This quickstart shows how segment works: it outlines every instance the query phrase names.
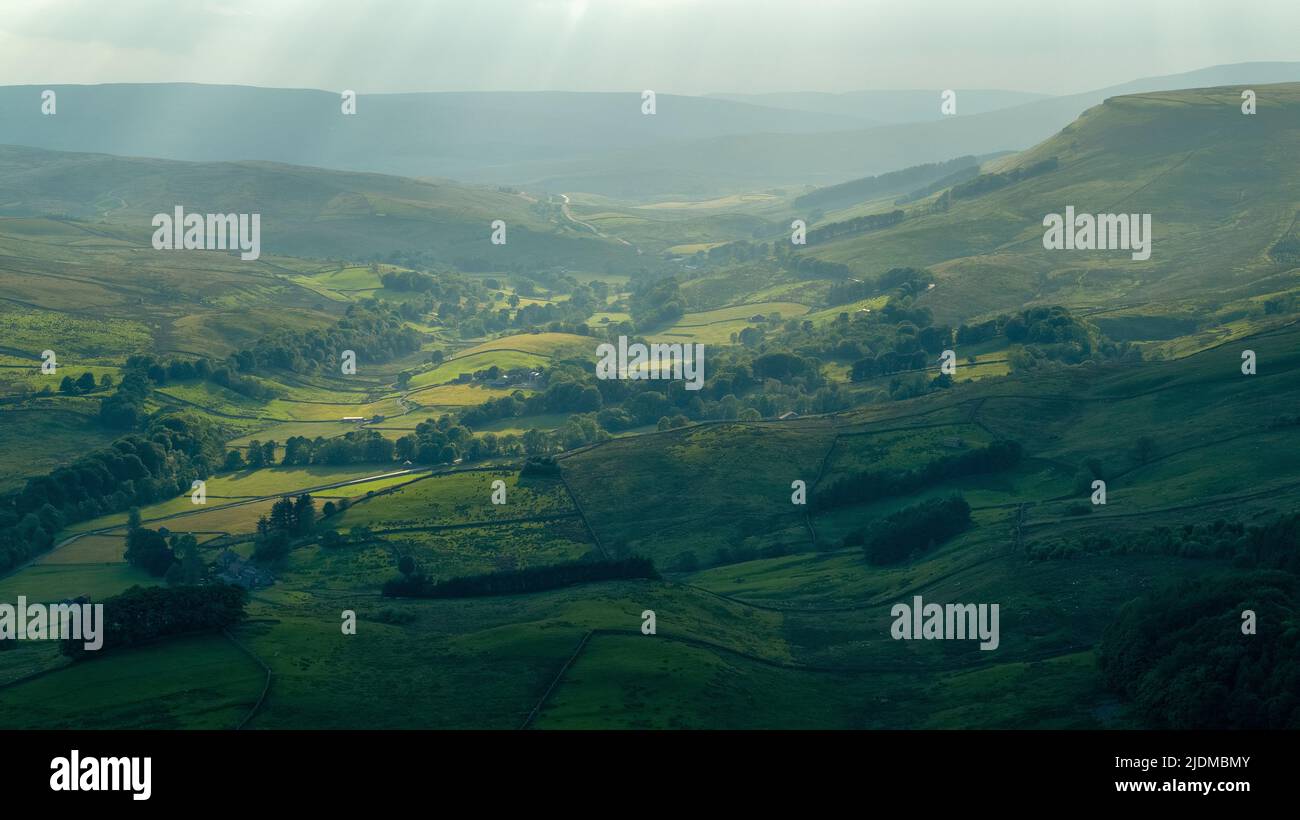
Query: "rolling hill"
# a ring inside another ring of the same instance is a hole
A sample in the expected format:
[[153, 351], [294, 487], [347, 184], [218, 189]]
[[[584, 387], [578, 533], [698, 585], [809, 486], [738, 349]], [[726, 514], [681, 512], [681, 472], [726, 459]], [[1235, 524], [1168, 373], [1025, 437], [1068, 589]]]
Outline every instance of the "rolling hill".
[[[1023, 304], [1046, 303], [1093, 309], [1160, 303], [1170, 311], [1202, 316], [1231, 304], [1241, 311], [1249, 301], [1296, 287], [1298, 274], [1289, 256], [1275, 252], [1279, 242], [1296, 237], [1297, 206], [1290, 157], [1300, 148], [1300, 84], [1258, 86], [1259, 114], [1243, 116], [1238, 88], [1147, 93], [1111, 98], [1035, 148], [991, 164], [990, 173], [1009, 174], [1055, 160], [1055, 169], [1014, 180], [986, 176], [988, 192], [954, 187], [949, 206], [932, 213], [935, 196], [909, 207], [909, 216], [896, 226], [810, 245], [808, 253], [872, 276], [894, 266], [929, 266], [937, 286], [919, 300], [944, 320], [962, 319]], [[1151, 213], [1155, 243], [1149, 260], [1133, 260], [1125, 250], [1057, 251], [1043, 249], [1044, 215], [1063, 212], [1070, 205], [1079, 213]]]
[[[655, 116], [642, 115], [641, 88], [622, 93], [537, 92], [358, 94], [356, 115], [342, 115], [340, 93], [320, 90], [164, 83], [138, 84], [11, 86], [0, 88], [0, 142], [67, 151], [105, 153], [207, 162], [253, 160], [420, 177], [450, 177], [479, 181], [499, 177], [495, 169], [533, 162], [573, 159], [604, 152], [610, 145], [641, 146], [748, 133], [802, 133], [860, 128], [874, 123], [857, 115], [787, 110], [769, 105], [666, 94], [657, 95]], [[41, 92], [47, 88], [57, 93], [57, 115], [40, 115]]]
[[[398, 251], [431, 250], [441, 257], [497, 257], [566, 260], [573, 264], [633, 254], [631, 249], [593, 236], [561, 217], [558, 207], [515, 193], [455, 183], [259, 162], [189, 162], [61, 152], [15, 146], [0, 146], [0, 216], [46, 216], [107, 223], [107, 232], [147, 247], [153, 214], [170, 213], [177, 204], [196, 213], [261, 213], [263, 252], [321, 258], [366, 258]], [[489, 241], [493, 219], [507, 222], [507, 243], [495, 247]]]

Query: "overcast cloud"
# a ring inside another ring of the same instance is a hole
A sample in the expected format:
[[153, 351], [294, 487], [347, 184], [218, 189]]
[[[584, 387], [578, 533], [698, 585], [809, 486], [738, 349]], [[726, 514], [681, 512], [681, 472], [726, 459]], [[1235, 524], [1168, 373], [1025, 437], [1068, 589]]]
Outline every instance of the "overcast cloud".
[[1053, 93], [1067, 93], [1223, 63], [1299, 59], [1300, 5], [1296, 0], [1089, 0], [1074, 3], [1021, 0], [594, 0], [380, 0], [373, 2], [305, 2], [301, 0], [17, 0], [6, 3], [0, 18], [0, 84], [190, 81], [377, 92], [459, 90], [656, 90], [662, 93], [748, 92], [912, 88], [996, 88]]

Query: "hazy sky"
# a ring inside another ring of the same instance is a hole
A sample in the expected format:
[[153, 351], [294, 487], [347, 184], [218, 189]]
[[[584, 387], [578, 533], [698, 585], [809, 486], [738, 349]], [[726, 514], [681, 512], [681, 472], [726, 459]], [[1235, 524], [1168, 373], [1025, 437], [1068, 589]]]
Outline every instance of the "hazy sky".
[[841, 91], [874, 88], [998, 88], [1055, 93], [1083, 91], [1146, 76], [1175, 73], [1222, 63], [1300, 59], [1300, 0], [684, 0], [238, 0], [6, 0], [0, 10], [0, 84], [190, 81], [376, 92], [434, 90], [655, 90], [661, 93], [752, 92], [802, 90]]

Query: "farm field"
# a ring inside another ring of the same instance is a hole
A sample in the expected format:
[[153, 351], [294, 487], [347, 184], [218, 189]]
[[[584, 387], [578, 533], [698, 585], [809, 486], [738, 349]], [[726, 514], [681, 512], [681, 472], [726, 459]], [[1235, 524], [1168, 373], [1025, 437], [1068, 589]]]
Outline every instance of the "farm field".
[[254, 706], [266, 676], [254, 661], [220, 635], [178, 639], [166, 645], [125, 650], [110, 657], [65, 668], [37, 679], [8, 687], [0, 707], [0, 723], [17, 728], [110, 728], [156, 729], [177, 728], [231, 729], [238, 725]]
[[[343, 528], [362, 525], [378, 529], [411, 529], [434, 526], [456, 525], [500, 519], [516, 519], [569, 514], [574, 510], [562, 484], [552, 480], [520, 479], [513, 470], [485, 470], [432, 476], [409, 484], [385, 496], [352, 506], [336, 523]], [[499, 480], [505, 482], [505, 504], [491, 503], [494, 482]]]

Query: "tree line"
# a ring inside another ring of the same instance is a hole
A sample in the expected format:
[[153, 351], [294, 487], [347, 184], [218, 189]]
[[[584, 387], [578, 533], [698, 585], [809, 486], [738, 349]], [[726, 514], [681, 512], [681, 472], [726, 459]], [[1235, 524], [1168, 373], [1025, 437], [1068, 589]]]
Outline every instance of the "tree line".
[[219, 462], [223, 437], [220, 428], [192, 412], [162, 414], [150, 420], [144, 432], [121, 437], [107, 447], [42, 476], [30, 478], [21, 490], [0, 495], [0, 570], [6, 570], [50, 548], [55, 534], [67, 525], [173, 497], [190, 489], [192, 480], [209, 476]]
[[1022, 459], [1022, 447], [1018, 442], [1000, 439], [984, 447], [974, 448], [961, 454], [934, 459], [915, 469], [865, 470], [843, 477], [824, 489], [815, 490], [809, 504], [813, 511], [823, 511], [870, 502], [887, 497], [912, 494], [926, 487], [963, 476], [997, 472], [1013, 468]]
[[837, 207], [842, 204], [860, 202], [893, 192], [910, 190], [935, 180], [941, 180], [960, 170], [973, 168], [977, 172], [979, 163], [976, 157], [967, 155], [944, 162], [922, 164], [874, 176], [870, 176], [820, 188], [796, 198], [793, 203], [796, 208], [805, 209], [816, 207]]
[[251, 348], [241, 350], [232, 355], [232, 360], [239, 372], [281, 370], [296, 373], [339, 372], [342, 351], [349, 350], [356, 352], [358, 362], [383, 362], [419, 350], [421, 343], [421, 334], [405, 325], [405, 321], [396, 309], [385, 303], [371, 299], [349, 305], [343, 318], [328, 328], [301, 330], [282, 328], [259, 338]]
[[1300, 513], [1280, 516], [1264, 524], [1252, 525], [1220, 519], [1213, 522], [1185, 524], [1177, 527], [1159, 526], [1136, 532], [1100, 530], [1046, 540], [1027, 546], [1026, 551], [1031, 560], [1069, 559], [1088, 556], [1163, 555], [1189, 558], [1230, 560], [1237, 568], [1277, 569], [1300, 575]]
[[809, 230], [806, 237], [809, 244], [818, 244], [848, 235], [887, 228], [901, 223], [905, 217], [905, 212], [899, 208], [886, 213], [866, 215], [817, 227]]
[[1060, 166], [1057, 157], [1050, 157], [1030, 165], [999, 173], [982, 174], [966, 182], [955, 185], [951, 190], [952, 198], [959, 199], [975, 197], [1010, 185], [1017, 182], [1055, 170]]

